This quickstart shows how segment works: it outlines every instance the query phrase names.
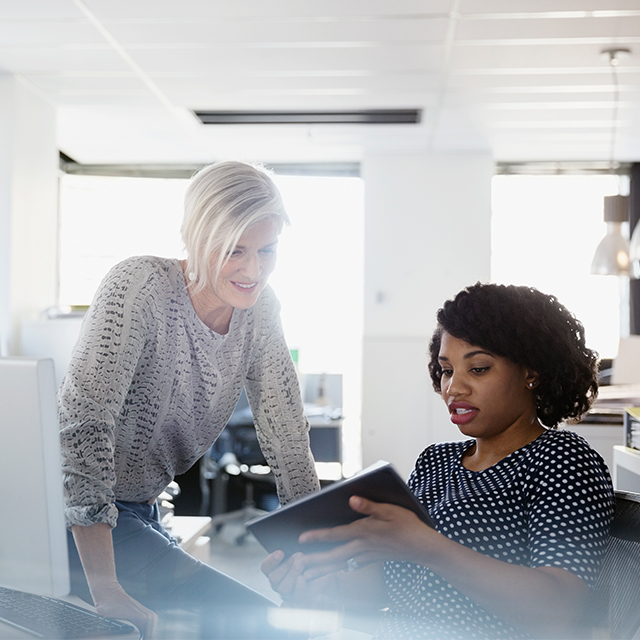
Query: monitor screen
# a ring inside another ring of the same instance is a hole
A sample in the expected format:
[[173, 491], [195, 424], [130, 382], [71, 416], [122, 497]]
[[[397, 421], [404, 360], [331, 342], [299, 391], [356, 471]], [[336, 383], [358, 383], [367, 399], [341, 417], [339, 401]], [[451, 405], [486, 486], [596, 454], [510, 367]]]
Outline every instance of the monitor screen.
[[69, 577], [64, 510], [54, 365], [52, 359], [0, 358], [0, 467], [2, 475], [0, 479], [0, 585], [40, 594], [55, 596], [66, 595], [69, 591]]

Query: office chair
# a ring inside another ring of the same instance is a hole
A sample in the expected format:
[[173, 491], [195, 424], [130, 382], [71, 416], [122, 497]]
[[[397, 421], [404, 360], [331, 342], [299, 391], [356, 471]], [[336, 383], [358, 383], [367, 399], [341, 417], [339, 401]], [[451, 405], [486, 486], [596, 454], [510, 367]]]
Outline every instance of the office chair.
[[600, 575], [594, 589], [586, 620], [587, 626], [593, 633], [592, 637], [601, 637], [613, 640], [631, 640], [640, 628], [640, 494], [620, 491], [615, 491], [615, 513], [610, 535], [610, 540], [603, 562]]
[[[269, 470], [259, 445], [246, 393], [243, 391], [232, 416], [217, 440], [200, 461], [200, 482], [202, 497], [200, 515], [211, 515], [214, 531], [219, 532], [227, 523], [235, 523], [243, 525], [248, 521], [267, 512], [258, 508], [254, 499], [254, 485], [259, 484], [265, 486], [272, 491], [277, 504], [275, 481], [273, 473], [259, 474], [250, 471], [250, 467], [259, 466]], [[244, 492], [244, 497], [240, 508], [229, 512], [229, 475], [239, 476]], [[242, 531], [236, 538], [236, 544], [242, 544], [249, 535], [249, 531], [242, 525]]]

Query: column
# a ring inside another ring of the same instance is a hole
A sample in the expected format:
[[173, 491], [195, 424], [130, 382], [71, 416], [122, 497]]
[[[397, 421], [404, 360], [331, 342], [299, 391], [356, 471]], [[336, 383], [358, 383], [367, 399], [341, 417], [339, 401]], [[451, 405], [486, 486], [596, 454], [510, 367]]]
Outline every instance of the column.
[[407, 476], [421, 450], [431, 442], [457, 439], [460, 432], [450, 423], [444, 403], [433, 390], [427, 370], [429, 339], [435, 327], [435, 313], [442, 303], [465, 286], [490, 278], [491, 212], [491, 180], [494, 170], [492, 158], [486, 155], [375, 154], [366, 156], [362, 166], [365, 184], [365, 315], [364, 322], [362, 436], [364, 466], [383, 458], [395, 464], [402, 475]]
[[19, 355], [20, 322], [24, 319], [37, 317], [42, 311], [56, 304], [57, 262], [57, 222], [58, 154], [56, 142], [56, 115], [53, 107], [14, 77], [0, 75], [0, 354], [5, 355]]

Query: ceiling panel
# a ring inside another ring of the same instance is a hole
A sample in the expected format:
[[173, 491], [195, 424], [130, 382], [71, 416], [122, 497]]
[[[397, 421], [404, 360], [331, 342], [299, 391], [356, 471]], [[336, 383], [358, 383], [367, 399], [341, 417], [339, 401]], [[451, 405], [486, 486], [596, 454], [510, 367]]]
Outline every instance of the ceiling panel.
[[71, 0], [0, 0], [0, 20], [27, 19], [41, 21], [51, 20], [56, 21], [69, 18], [77, 18], [81, 15], [78, 9]]
[[[511, 90], [515, 93], [522, 89], [527, 92], [533, 87], [563, 87], [570, 91], [574, 87], [592, 86], [599, 91], [607, 87], [612, 94], [614, 86], [610, 67], [606, 67], [598, 69], [590, 68], [575, 69], [563, 68], [562, 73], [555, 73], [553, 68], [536, 67], [529, 69], [504, 69], [502, 73], [493, 73], [486, 69], [480, 69], [473, 72], [467, 70], [451, 74], [448, 79], [448, 90], [456, 90], [462, 88], [472, 91], [495, 88], [501, 92]], [[638, 84], [640, 77], [640, 67], [618, 69], [617, 73], [618, 83], [621, 87], [632, 87]]]
[[456, 32], [456, 41], [462, 41], [467, 40], [471, 41], [529, 39], [559, 39], [600, 38], [605, 37], [611, 39], [626, 37], [637, 38], [640, 33], [640, 8], [636, 16], [628, 17], [624, 19], [608, 17], [596, 18], [586, 16], [582, 17], [550, 19], [538, 19], [530, 17], [526, 19], [507, 19], [485, 20], [462, 19], [457, 23]]
[[99, 90], [91, 91], [84, 91], [80, 93], [69, 91], [56, 92], [54, 95], [56, 104], [60, 107], [70, 106], [88, 108], [109, 106], [110, 108], [121, 107], [156, 109], [158, 105], [157, 97], [146, 89], [142, 89], [117, 92], [111, 91], [106, 93]]
[[375, 69], [384, 71], [397, 69], [418, 71], [437, 68], [441, 57], [441, 48], [437, 46], [399, 46], [307, 47], [271, 48], [255, 47], [229, 47], [212, 44], [206, 47], [182, 48], [161, 48], [127, 49], [136, 63], [142, 66], [150, 76], [163, 72], [173, 72], [193, 70], [211, 72], [233, 70], [240, 73], [246, 68], [253, 70], [292, 70]]
[[[486, 44], [457, 43], [451, 55], [451, 66], [453, 70], [464, 69], [487, 69], [547, 67], [551, 68], [555, 66], [579, 68], [583, 66], [592, 67], [600, 64], [603, 69], [609, 69], [609, 62], [600, 53], [603, 48], [611, 45], [610, 39], [605, 38], [584, 43], [561, 43], [551, 42], [536, 44], [525, 43], [517, 44], [487, 42]], [[631, 47], [640, 52], [640, 36], [633, 38], [628, 38], [617, 44]]]
[[105, 45], [104, 40], [91, 24], [83, 20], [45, 22], [2, 20], [0, 24], [0, 46], [4, 49], [14, 47], [45, 46], [52, 46], [69, 47], [75, 45]]
[[637, 0], [503, 0], [462, 0], [460, 10], [465, 14], [517, 14], [527, 14], [544, 13], [557, 14], [563, 12], [572, 12], [576, 13], [612, 11], [639, 10]]
[[213, 2], [209, 0], [180, 0], [178, 7], [175, 0], [86, 0], [86, 4], [102, 19], [120, 18], [125, 19], [155, 18], [164, 20], [179, 15], [189, 18], [198, 18], [203, 19], [214, 18], [241, 17], [254, 20], [259, 19], [275, 20], [283, 18], [292, 20], [299, 19], [320, 19], [328, 17], [371, 16], [385, 17], [403, 15], [441, 14], [446, 15], [454, 3], [450, 0], [372, 0], [295, 0], [233, 0], [233, 2]]
[[122, 58], [110, 48], [100, 45], [93, 47], [83, 47], [82, 49], [71, 47], [66, 48], [45, 46], [41, 47], [0, 47], [0, 70], [23, 75], [34, 73], [55, 73], [84, 71], [101, 73], [107, 71], [124, 72], [130, 70]]
[[384, 93], [434, 91], [438, 86], [438, 78], [437, 74], [419, 73], [404, 74], [372, 75], [367, 74], [356, 77], [341, 75], [321, 75], [271, 76], [267, 75], [253, 76], [249, 85], [245, 77], [234, 74], [227, 74], [213, 78], [204, 76], [187, 77], [153, 78], [159, 88], [168, 95], [175, 92], [203, 89], [218, 92], [287, 90], [310, 91], [322, 91], [329, 89]]
[[261, 91], [250, 89], [243, 93], [214, 93], [208, 94], [201, 92], [187, 93], [183, 94], [188, 100], [189, 109], [198, 110], [227, 110], [254, 111], [259, 104], [259, 111], [290, 110], [312, 111], [323, 110], [331, 111], [392, 108], [423, 108], [436, 100], [428, 100], [423, 93], [392, 95], [388, 93], [373, 94], [351, 91], [342, 91], [334, 90], [302, 92], [298, 90]]
[[24, 75], [42, 91], [54, 93], [64, 91], [80, 93], [84, 91], [91, 92], [98, 90], [119, 92], [130, 90], [136, 90], [143, 86], [139, 77], [129, 71], [118, 73], [108, 72], [98, 73], [78, 72], [50, 73], [40, 74], [36, 73]]
[[219, 19], [157, 22], [141, 21], [132, 22], [104, 21], [105, 27], [126, 47], [149, 44], [164, 46], [214, 43], [218, 45], [240, 43], [253, 47], [267, 44], [360, 42], [372, 44], [387, 43], [418, 43], [444, 39], [449, 22], [444, 18], [392, 18], [387, 20], [369, 19], [296, 22], [284, 21], [272, 21], [266, 29], [262, 21], [246, 21], [234, 19]]
[[[616, 68], [620, 95], [617, 150], [622, 160], [638, 159], [640, 131], [640, 0], [461, 0], [236, 0], [229, 2], [197, 0], [0, 0], [0, 72], [16, 73], [59, 110], [59, 139], [62, 150], [87, 162], [120, 161], [197, 162], [216, 154], [243, 154], [267, 161], [315, 160], [332, 157], [357, 161], [367, 149], [458, 151], [487, 151], [499, 160], [605, 158], [609, 152], [615, 93], [611, 68], [601, 49], [613, 46], [627, 46], [633, 53]], [[424, 110], [423, 123], [413, 128], [268, 128], [206, 127], [196, 122], [189, 109], [339, 109], [407, 106]], [[269, 157], [259, 156], [275, 142]]]

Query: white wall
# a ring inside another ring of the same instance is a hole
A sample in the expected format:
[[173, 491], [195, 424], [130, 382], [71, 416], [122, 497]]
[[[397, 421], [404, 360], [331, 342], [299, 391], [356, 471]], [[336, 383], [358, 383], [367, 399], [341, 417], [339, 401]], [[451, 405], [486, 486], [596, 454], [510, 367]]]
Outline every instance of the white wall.
[[0, 356], [6, 354], [8, 349], [8, 340], [11, 327], [10, 294], [10, 284], [9, 279], [11, 255], [11, 186], [12, 160], [12, 149], [13, 79], [9, 76], [0, 76]]
[[20, 334], [20, 322], [25, 319], [35, 318], [45, 309], [56, 304], [57, 195], [58, 155], [56, 144], [56, 124], [55, 109], [12, 76], [0, 76], [0, 354], [19, 355]]
[[366, 156], [362, 166], [365, 185], [365, 304], [363, 362], [363, 405], [362, 420], [363, 462], [365, 466], [381, 458], [392, 462], [403, 476], [408, 476], [420, 451], [431, 442], [456, 439], [459, 433], [450, 422], [444, 404], [432, 389], [427, 370], [428, 341], [435, 326], [435, 313], [442, 303], [465, 286], [490, 277], [490, 247], [491, 179], [495, 170], [491, 157], [483, 155], [409, 155], [377, 154]]

